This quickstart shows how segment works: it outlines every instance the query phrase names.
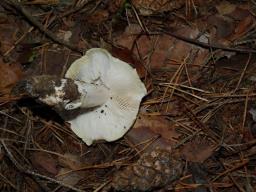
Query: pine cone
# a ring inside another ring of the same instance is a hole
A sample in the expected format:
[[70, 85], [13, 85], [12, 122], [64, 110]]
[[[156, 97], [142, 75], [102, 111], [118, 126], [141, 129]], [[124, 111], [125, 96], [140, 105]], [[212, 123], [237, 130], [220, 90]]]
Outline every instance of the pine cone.
[[113, 178], [112, 185], [113, 188], [118, 191], [148, 191], [157, 188], [162, 187], [176, 180], [181, 176], [183, 168], [183, 162], [172, 156], [169, 151], [161, 149], [156, 149], [148, 153], [143, 154], [139, 160], [134, 164], [125, 168], [125, 169], [116, 173]]

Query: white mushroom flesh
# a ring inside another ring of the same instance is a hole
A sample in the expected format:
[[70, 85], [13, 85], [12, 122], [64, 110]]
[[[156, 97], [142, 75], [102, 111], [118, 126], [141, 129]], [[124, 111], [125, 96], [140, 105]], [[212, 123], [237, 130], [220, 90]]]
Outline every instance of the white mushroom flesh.
[[99, 106], [84, 113], [69, 121], [71, 125], [71, 129], [88, 145], [90, 145], [96, 140], [114, 141], [122, 137], [129, 129], [133, 124], [136, 118], [141, 100], [146, 94], [146, 89], [144, 85], [141, 81], [135, 69], [134, 69], [128, 64], [118, 59], [111, 56], [105, 49], [95, 48], [87, 51], [86, 55], [75, 61], [66, 73], [66, 78], [84, 82], [79, 85], [78, 87], [84, 95], [81, 99], [81, 108], [89, 108], [93, 106]]

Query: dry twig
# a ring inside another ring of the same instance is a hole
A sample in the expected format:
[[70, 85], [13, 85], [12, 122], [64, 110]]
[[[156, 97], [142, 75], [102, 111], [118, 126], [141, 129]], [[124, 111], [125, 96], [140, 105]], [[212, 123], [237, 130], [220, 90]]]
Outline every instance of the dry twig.
[[28, 20], [31, 24], [37, 28], [48, 37], [53, 41], [59, 44], [63, 45], [72, 50], [78, 52], [82, 54], [83, 52], [76, 47], [77, 46], [71, 45], [71, 44], [56, 37], [56, 35], [52, 32], [47, 29], [31, 15], [28, 10], [23, 7], [17, 0], [4, 0], [5, 2], [6, 3], [12, 6]]

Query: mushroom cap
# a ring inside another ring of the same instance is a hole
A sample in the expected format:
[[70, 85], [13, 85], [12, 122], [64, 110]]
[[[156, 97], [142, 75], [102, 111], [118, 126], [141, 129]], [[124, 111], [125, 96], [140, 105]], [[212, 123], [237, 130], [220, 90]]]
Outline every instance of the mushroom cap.
[[[142, 98], [146, 95], [147, 91], [144, 85], [141, 81], [135, 69], [128, 64], [116, 58], [111, 56], [109, 52], [100, 48], [94, 48], [87, 51], [85, 55], [74, 62], [67, 71], [65, 77], [78, 81], [81, 81], [86, 83], [104, 87], [108, 90], [106, 102], [99, 106], [90, 109], [69, 121], [71, 128], [87, 145], [91, 145], [96, 140], [114, 141], [122, 137], [129, 129], [133, 124], [136, 118]], [[87, 107], [82, 105], [81, 105], [81, 107]]]

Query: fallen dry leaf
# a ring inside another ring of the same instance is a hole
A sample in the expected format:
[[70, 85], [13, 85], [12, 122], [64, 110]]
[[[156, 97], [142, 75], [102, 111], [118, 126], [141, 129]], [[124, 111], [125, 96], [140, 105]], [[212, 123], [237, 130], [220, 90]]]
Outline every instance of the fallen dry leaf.
[[[142, 150], [149, 152], [153, 150], [156, 147], [163, 148], [161, 149], [167, 148], [171, 150], [171, 144], [167, 141], [161, 137], [159, 137], [159, 135], [150, 130], [145, 127], [143, 127], [139, 129], [132, 129], [126, 134], [126, 138], [135, 145], [138, 150]], [[138, 145], [140, 144], [144, 143], [143, 144], [145, 145]], [[147, 146], [145, 150], [144, 146]], [[150, 144], [148, 147], [147, 144]]]
[[194, 140], [185, 144], [181, 150], [181, 153], [185, 158], [188, 161], [202, 163], [212, 155], [215, 150], [215, 147], [208, 142], [204, 140], [206, 139], [202, 139], [196, 141]]
[[208, 28], [212, 30], [210, 31], [216, 30], [213, 32], [211, 32], [211, 42], [216, 42], [217, 40], [219, 44], [222, 44], [223, 39], [227, 38], [230, 34], [231, 35], [235, 28], [235, 23], [233, 19], [227, 16], [220, 15], [216, 14], [218, 15], [213, 15], [208, 18], [207, 21], [209, 24], [208, 23]]
[[238, 23], [234, 31], [230, 37], [229, 38], [230, 41], [233, 41], [238, 39], [247, 33], [252, 29], [255, 27], [255, 18], [253, 16], [249, 15], [246, 17]]
[[[136, 122], [133, 128], [127, 133], [126, 138], [130, 141], [135, 145], [140, 143], [153, 141], [149, 147], [145, 150], [149, 151], [153, 150], [155, 147], [168, 149], [166, 148], [171, 148], [172, 144], [174, 144], [177, 139], [180, 135], [180, 134], [175, 131], [175, 126], [174, 126], [167, 120], [160, 116], [140, 116], [136, 121]], [[142, 147], [144, 146], [138, 146], [138, 148]]]
[[78, 155], [76, 155], [69, 153], [65, 153], [64, 156], [66, 158], [64, 158], [60, 156], [59, 159], [59, 164], [63, 167], [70, 169], [75, 170], [79, 169], [81, 166], [81, 164], [80, 159]]
[[135, 58], [133, 55], [132, 51], [131, 51], [126, 48], [122, 49], [113, 47], [111, 51], [111, 54], [115, 57], [119, 58], [121, 60], [126, 62], [130, 64], [135, 68], [138, 73], [140, 78], [142, 78], [146, 76], [146, 70], [142, 62]]
[[221, 1], [220, 4], [216, 5], [216, 9], [218, 10], [219, 14], [224, 15], [230, 14], [231, 13], [236, 9], [236, 5], [224, 0], [225, 1]]
[[249, 10], [248, 12], [248, 8], [245, 8], [245, 9], [238, 6], [237, 6], [235, 10], [228, 15], [230, 17], [237, 21], [240, 21], [247, 17], [247, 16], [251, 14]]
[[108, 10], [112, 13], [114, 13], [121, 9], [122, 9], [123, 6], [125, 2], [125, 0], [111, 0], [113, 1], [109, 1], [108, 8]]
[[[114, 39], [116, 45], [127, 48], [130, 51], [136, 41], [138, 49], [134, 49], [133, 52], [137, 57], [144, 60], [145, 66], [149, 69], [157, 69], [167, 67], [178, 67], [180, 63], [183, 63], [185, 58], [192, 53], [194, 54], [193, 60], [190, 62], [191, 66], [201, 66], [204, 60], [208, 57], [209, 51], [207, 50], [191, 44], [166, 35], [154, 35], [149, 37], [145, 35], [140, 35], [141, 30], [138, 25], [130, 25], [125, 29], [124, 33]], [[186, 37], [193, 39], [197, 37], [200, 32], [197, 28], [183, 27], [176, 30], [176, 34], [181, 36]]]
[[140, 129], [144, 127], [152, 131], [157, 134], [161, 135], [163, 138], [171, 142], [172, 142], [177, 139], [180, 135], [180, 134], [176, 132], [175, 128], [176, 128], [172, 123], [161, 116], [140, 116], [136, 121], [135, 125], [134, 125], [133, 129]]
[[54, 176], [58, 174], [59, 171], [57, 167], [57, 161], [49, 154], [45, 152], [33, 152], [31, 156], [31, 161], [34, 167], [38, 169], [39, 171], [48, 175]]
[[23, 74], [21, 66], [17, 63], [14, 63], [6, 64], [2, 62], [2, 59], [0, 59], [0, 92], [9, 92], [13, 85], [14, 85], [22, 78]]
[[109, 14], [107, 10], [97, 10], [96, 12], [91, 15], [87, 17], [86, 21], [89, 23], [94, 24], [98, 24], [103, 22], [107, 20], [109, 16]]
[[[131, 50], [135, 42], [135, 40], [137, 37], [142, 31], [141, 27], [137, 24], [131, 24], [127, 26], [122, 34], [116, 37], [115, 37], [114, 41], [118, 46], [126, 48], [129, 50]], [[146, 43], [149, 41], [144, 42]]]
[[[82, 175], [76, 172], [73, 172], [67, 173], [68, 172], [73, 170], [66, 168], [61, 168], [59, 172], [59, 174], [60, 175], [56, 176], [57, 180], [69, 185], [73, 186], [77, 184], [83, 177]], [[67, 174], [65, 174], [66, 172]]]

